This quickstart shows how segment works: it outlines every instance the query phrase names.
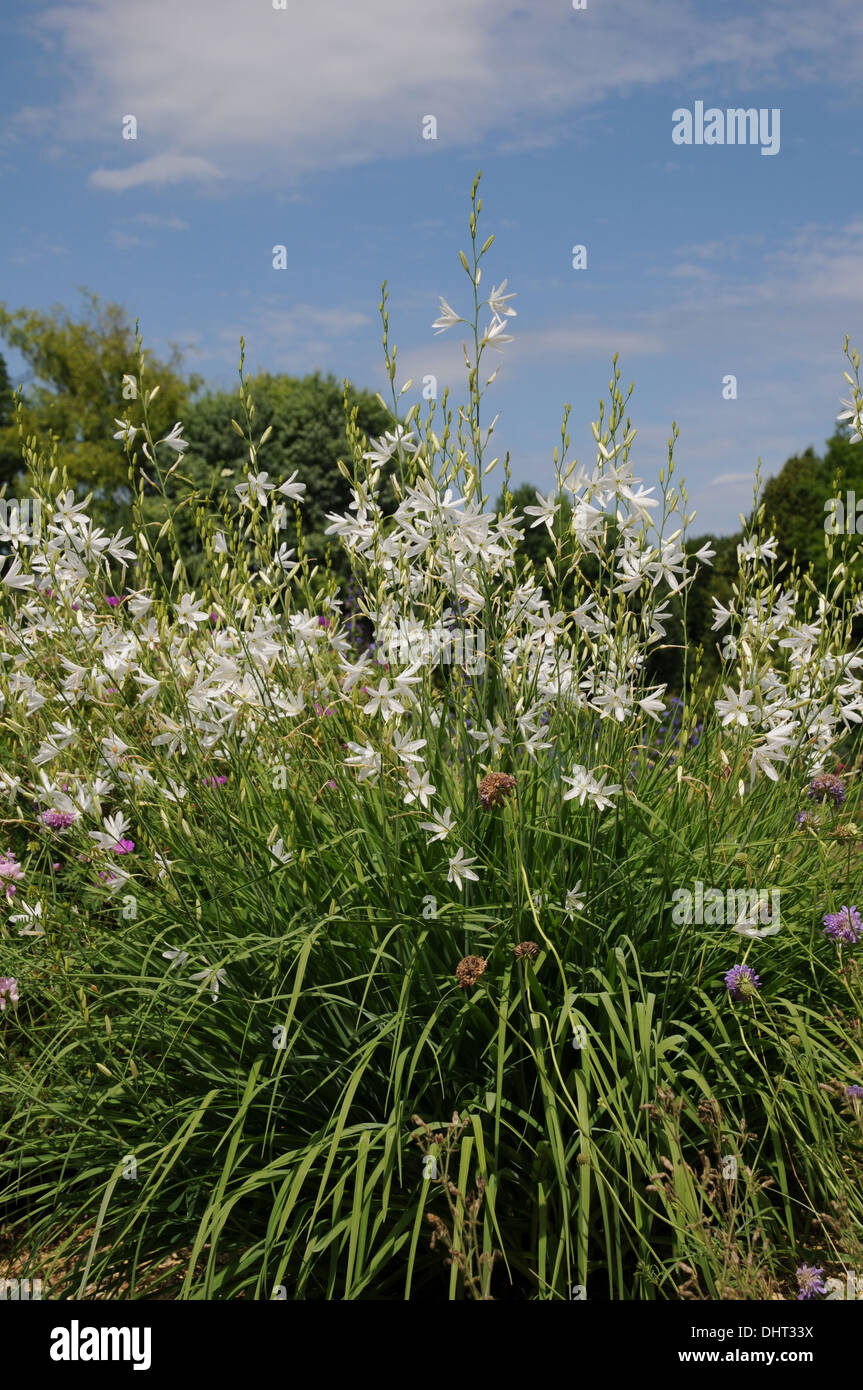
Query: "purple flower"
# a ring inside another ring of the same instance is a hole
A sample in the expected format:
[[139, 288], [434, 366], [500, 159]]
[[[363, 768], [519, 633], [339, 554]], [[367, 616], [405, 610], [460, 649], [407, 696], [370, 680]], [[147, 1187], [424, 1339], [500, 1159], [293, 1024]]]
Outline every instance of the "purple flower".
[[798, 827], [811, 823], [815, 823], [816, 819], [812, 811], [806, 810], [800, 810], [796, 816], [796, 823]]
[[863, 923], [856, 906], [848, 907], [843, 905], [839, 912], [825, 914], [823, 919], [825, 934], [837, 942], [854, 945], [858, 943], [863, 932]]
[[119, 840], [114, 847], [114, 852], [118, 854], [125, 854], [133, 852], [135, 848], [135, 844], [132, 840], [123, 838]]
[[739, 964], [731, 968], [725, 976], [725, 983], [732, 999], [739, 1000], [752, 997], [757, 993], [760, 983], [760, 978], [749, 965]]
[[796, 1275], [798, 1282], [799, 1290], [796, 1301], [806, 1300], [827, 1292], [827, 1287], [824, 1281], [823, 1269], [803, 1264], [797, 1268]]
[[855, 1084], [845, 1087], [845, 1095], [848, 1100], [854, 1101], [863, 1100], [863, 1086]]
[[16, 979], [11, 977], [0, 977], [0, 1011], [5, 1011], [7, 1000], [13, 1004], [18, 1004], [18, 983]]
[[119, 605], [121, 601], [118, 597], [112, 596], [107, 596], [106, 599], [107, 604], [112, 607], [115, 607]]
[[841, 805], [845, 800], [845, 790], [844, 785], [840, 777], [834, 774], [824, 773], [815, 776], [811, 781], [808, 788], [808, 796], [815, 801], [822, 802], [829, 800], [835, 805]]
[[53, 809], [48, 809], [41, 814], [41, 820], [47, 827], [57, 832], [61, 832], [69, 828], [75, 821], [75, 813], [71, 811], [61, 811]]

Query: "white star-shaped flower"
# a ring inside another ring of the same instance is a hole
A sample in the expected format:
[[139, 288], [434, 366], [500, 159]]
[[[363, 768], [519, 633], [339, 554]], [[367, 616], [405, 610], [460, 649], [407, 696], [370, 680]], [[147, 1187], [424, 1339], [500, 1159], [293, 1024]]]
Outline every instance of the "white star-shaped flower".
[[462, 879], [478, 881], [478, 875], [469, 867], [476, 862], [476, 857], [467, 857], [463, 848], [459, 848], [456, 855], [449, 859], [449, 869], [447, 881], [454, 882], [459, 890], [463, 887]]

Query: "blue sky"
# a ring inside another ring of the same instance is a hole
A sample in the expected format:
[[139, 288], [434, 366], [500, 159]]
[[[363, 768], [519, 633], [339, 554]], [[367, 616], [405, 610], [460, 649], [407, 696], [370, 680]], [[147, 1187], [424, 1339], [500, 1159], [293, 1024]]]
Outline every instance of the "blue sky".
[[[500, 410], [493, 452], [510, 451], [513, 479], [549, 489], [563, 403], [571, 403], [572, 452], [587, 463], [594, 455], [589, 429], [618, 350], [625, 384], [634, 379], [635, 473], [654, 484], [674, 419], [681, 430], [675, 458], [699, 517], [692, 532], [735, 530], [759, 456], [767, 475], [810, 442], [820, 448], [841, 406], [844, 334], [863, 349], [863, 208], [860, 201], [863, 7], [858, 0], [692, 3], [681, 0], [591, 0], [579, 11], [563, 0], [288, 0], [281, 11], [269, 0], [81, 0], [43, 5], [0, 11], [0, 165], [4, 194], [0, 236], [0, 298], [10, 307], [76, 306], [78, 285], [124, 304], [156, 354], [171, 340], [186, 349], [188, 365], [218, 385], [234, 385], [240, 333], [244, 334], [248, 367], [301, 374], [318, 367], [377, 390], [385, 386], [377, 310], [381, 280], [390, 282], [390, 335], [399, 347], [399, 382], [432, 374], [463, 398], [464, 372], [458, 330], [434, 336], [439, 295], [466, 311], [470, 288], [456, 254], [466, 245], [471, 181], [482, 168], [482, 233], [496, 232], [483, 285], [508, 279], [517, 312], [485, 418]], [[781, 112], [779, 153], [763, 156], [759, 145], [677, 145], [671, 113], [697, 103]], [[271, 268], [275, 244], [287, 247], [288, 269]], [[737, 400], [722, 399], [725, 374], [737, 376]], [[575, 244], [587, 247], [587, 269], [571, 268]], [[421, 138], [426, 115], [437, 117], [437, 140]], [[137, 140], [122, 139], [123, 117], [137, 119]]]

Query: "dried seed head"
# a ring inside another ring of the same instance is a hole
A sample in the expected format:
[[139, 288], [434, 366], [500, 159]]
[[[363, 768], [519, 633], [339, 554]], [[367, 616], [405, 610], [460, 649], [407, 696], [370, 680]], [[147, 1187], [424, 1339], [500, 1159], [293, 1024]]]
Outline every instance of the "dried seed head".
[[537, 960], [540, 950], [538, 944], [532, 941], [523, 941], [513, 947], [514, 954], [516, 958], [527, 958], [532, 961]]
[[704, 1097], [698, 1105], [698, 1116], [706, 1128], [713, 1130], [722, 1130], [722, 1113], [719, 1105], [714, 1097]]
[[497, 772], [491, 772], [486, 775], [479, 784], [479, 798], [484, 809], [489, 810], [502, 805], [505, 798], [512, 794], [516, 786], [516, 779], [508, 774]]
[[463, 989], [475, 985], [480, 977], [487, 967], [487, 959], [474, 955], [469, 955], [460, 961], [455, 972], [459, 987]]

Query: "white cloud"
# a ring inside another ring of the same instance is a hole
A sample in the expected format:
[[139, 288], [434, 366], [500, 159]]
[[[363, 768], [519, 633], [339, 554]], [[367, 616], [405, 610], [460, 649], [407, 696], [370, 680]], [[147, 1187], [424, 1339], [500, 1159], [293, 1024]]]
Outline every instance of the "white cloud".
[[241, 335], [246, 339], [248, 363], [266, 362], [265, 370], [304, 375], [315, 367], [327, 370], [337, 359], [340, 373], [348, 360], [346, 345], [355, 340], [360, 329], [366, 329], [372, 320], [367, 313], [340, 307], [322, 307], [306, 303], [299, 303], [289, 308], [277, 308], [264, 304], [251, 307], [240, 324], [232, 324], [219, 329], [215, 339], [224, 346], [226, 355], [233, 358], [238, 350]]
[[260, 313], [257, 321], [266, 325], [273, 331], [304, 331], [310, 328], [322, 329], [335, 336], [341, 336], [372, 321], [370, 315], [364, 312], [349, 310], [337, 307], [321, 307], [299, 302], [288, 311], [268, 308]]
[[207, 159], [201, 157], [174, 153], [165, 153], [144, 160], [125, 168], [108, 169], [99, 167], [91, 172], [88, 181], [92, 187], [118, 192], [145, 185], [175, 184], [190, 181], [200, 182], [223, 178], [221, 171]]
[[[523, 148], [546, 138], [535, 122], [548, 118], [571, 136], [565, 113], [594, 107], [609, 97], [675, 83], [681, 94], [714, 72], [731, 76], [738, 91], [768, 93], [771, 83], [790, 74], [799, 83], [827, 78], [838, 89], [860, 71], [863, 52], [863, 7], [843, 0], [772, 0], [750, 15], [701, 14], [685, 0], [619, 0], [581, 15], [557, 0], [434, 0], [331, 0], [274, 10], [267, 0], [159, 0], [119, 5], [116, 0], [75, 0], [50, 6], [31, 20], [50, 57], [59, 51], [62, 95], [56, 109], [25, 107], [12, 125], [36, 138], [46, 127], [57, 140], [100, 143], [104, 160], [91, 179], [97, 187], [118, 192], [143, 184], [215, 179], [217, 169], [230, 179], [287, 180], [311, 169], [342, 167], [380, 158], [435, 159], [435, 153], [495, 135], [505, 148]], [[136, 115], [139, 147], [151, 153], [131, 168], [112, 167], [104, 130], [116, 111], [116, 160], [120, 158], [122, 116]], [[421, 139], [421, 119], [429, 113], [438, 117], [438, 143]]]
[[127, 229], [131, 227], [185, 232], [190, 230], [189, 224], [177, 217], [140, 212], [136, 214], [120, 219], [122, 225], [113, 227], [109, 231], [110, 242], [119, 250], [129, 250], [140, 246], [149, 247], [155, 245], [153, 241]]
[[112, 228], [110, 232], [110, 238], [113, 245], [119, 250], [129, 250], [142, 245], [147, 245], [143, 238], [136, 236], [118, 228]]
[[133, 223], [152, 228], [172, 230], [183, 232], [189, 231], [190, 227], [188, 223], [176, 216], [165, 216], [149, 213], [139, 212], [124, 220]]
[[709, 487], [726, 486], [740, 484], [746, 484], [751, 490], [754, 474], [754, 470], [750, 472], [737, 472], [723, 473], [712, 479], [707, 485]]
[[25, 248], [9, 256], [10, 263], [23, 267], [47, 257], [64, 256], [69, 254], [69, 248], [63, 244], [50, 241], [44, 233], [38, 233], [34, 236], [27, 227], [20, 230], [27, 236], [27, 243]]
[[608, 361], [616, 351], [627, 357], [662, 355], [666, 350], [663, 333], [651, 327], [643, 329], [616, 323], [608, 314], [601, 319], [583, 314], [578, 315], [578, 325], [562, 323], [524, 332], [517, 338], [513, 329], [514, 343], [506, 349], [516, 365], [523, 359], [531, 363], [544, 363], [552, 361]]

